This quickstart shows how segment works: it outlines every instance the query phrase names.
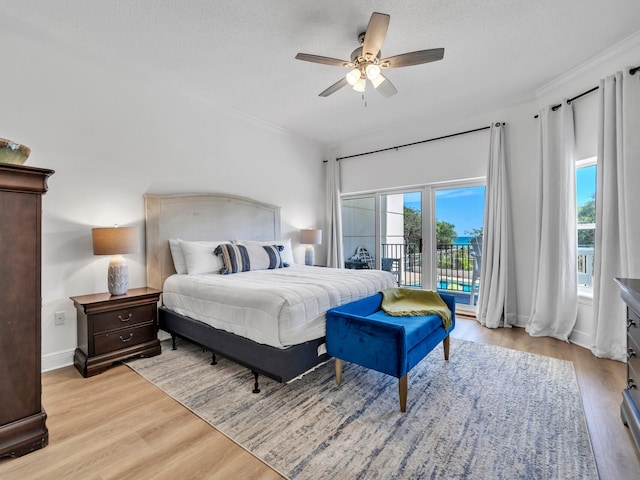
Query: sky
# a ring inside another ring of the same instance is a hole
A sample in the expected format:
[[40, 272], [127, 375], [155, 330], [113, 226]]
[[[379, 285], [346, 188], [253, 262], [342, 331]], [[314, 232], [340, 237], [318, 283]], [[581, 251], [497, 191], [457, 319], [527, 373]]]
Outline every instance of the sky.
[[579, 206], [595, 198], [592, 196], [595, 194], [596, 178], [596, 165], [590, 166], [578, 169], [576, 175], [577, 203]]
[[[484, 205], [484, 186], [439, 190], [436, 191], [436, 219], [439, 221], [445, 221], [454, 225], [456, 233], [459, 237], [466, 236], [465, 232], [482, 228], [483, 223]], [[420, 202], [420, 192], [405, 194], [405, 205], [414, 208], [419, 208]]]

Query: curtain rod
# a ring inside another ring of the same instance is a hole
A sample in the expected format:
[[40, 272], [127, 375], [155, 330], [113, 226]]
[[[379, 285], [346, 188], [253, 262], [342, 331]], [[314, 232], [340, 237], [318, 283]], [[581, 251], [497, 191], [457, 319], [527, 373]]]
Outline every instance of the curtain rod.
[[[578, 99], [599, 89], [599, 86], [596, 86], [588, 90], [567, 100], [566, 103], [569, 104]], [[629, 74], [633, 75], [640, 70], [640, 66], [637, 66], [630, 69]], [[558, 104], [551, 107], [552, 111], [555, 111], [560, 108], [563, 104]], [[538, 118], [539, 115], [535, 114], [534, 118]]]
[[[490, 126], [487, 126], [475, 129], [442, 136], [424, 140], [401, 145], [381, 149], [373, 151], [341, 157], [336, 158], [336, 161], [362, 156], [378, 153], [391, 150], [396, 150], [400, 148], [406, 147], [438, 140], [457, 136], [475, 132], [484, 130], [492, 128]], [[495, 125], [500, 127], [501, 123], [500, 122]]]

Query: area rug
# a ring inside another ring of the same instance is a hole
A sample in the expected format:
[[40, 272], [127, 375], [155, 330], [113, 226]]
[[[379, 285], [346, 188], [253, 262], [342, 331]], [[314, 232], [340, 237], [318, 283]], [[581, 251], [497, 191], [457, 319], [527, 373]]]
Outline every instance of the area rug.
[[569, 362], [494, 346], [489, 346], [452, 338], [450, 361], [444, 361], [441, 347], [437, 348], [409, 373], [407, 413], [400, 413], [396, 378], [345, 362], [342, 385], [336, 386], [333, 360], [285, 385], [261, 376], [260, 394], [252, 394], [253, 376], [248, 370], [222, 358], [216, 366], [209, 365], [210, 354], [187, 342], [179, 342], [176, 352], [164, 341], [162, 355], [128, 362], [130, 367], [248, 451], [289, 479], [371, 479], [386, 478], [419, 479], [598, 479], [597, 471], [573, 364]]

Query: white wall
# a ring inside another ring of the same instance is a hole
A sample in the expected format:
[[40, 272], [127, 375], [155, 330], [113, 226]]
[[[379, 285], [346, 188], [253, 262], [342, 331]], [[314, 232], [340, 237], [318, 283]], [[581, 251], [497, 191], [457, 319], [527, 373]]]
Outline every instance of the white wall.
[[[599, 84], [599, 80], [625, 67], [640, 65], [640, 34], [636, 34], [598, 57], [570, 71], [527, 97], [507, 100], [510, 104], [489, 109], [477, 110], [471, 107], [465, 112], [452, 111], [446, 117], [428, 118], [411, 128], [384, 132], [335, 145], [329, 150], [332, 157], [341, 157], [418, 141], [482, 127], [497, 121], [506, 122], [508, 170], [513, 217], [517, 279], [518, 323], [525, 326], [531, 311], [533, 280], [533, 226], [529, 220], [535, 216], [534, 195], [538, 187], [537, 121], [534, 116], [542, 106], [558, 104]], [[483, 137], [481, 132], [409, 147], [376, 155], [341, 160], [343, 192], [402, 187], [438, 181], [452, 172], [460, 172], [460, 178], [469, 178], [485, 174], [489, 151], [478, 143]], [[584, 158], [595, 155], [597, 136], [597, 92], [574, 102], [578, 156]], [[592, 329], [591, 298], [581, 296], [578, 321], [571, 339], [584, 346], [590, 346]], [[394, 172], [401, 151], [403, 164], [413, 164], [413, 171], [401, 173]], [[361, 178], [368, 164], [372, 173], [367, 177]], [[385, 171], [384, 182], [381, 181], [380, 171]]]
[[484, 176], [486, 172], [486, 157], [478, 158], [478, 152], [488, 152], [489, 138], [489, 130], [483, 130], [462, 136], [443, 139], [426, 143], [353, 158], [340, 160], [343, 193], [351, 193], [389, 188], [391, 186], [408, 186]]
[[[141, 228], [140, 253], [128, 255], [131, 288], [145, 285], [144, 218], [143, 193], [220, 192], [246, 196], [282, 207], [282, 236], [292, 238], [297, 260], [303, 262], [304, 248], [298, 245], [298, 229], [320, 225], [324, 215], [324, 181], [322, 145], [278, 129], [268, 124], [216, 106], [140, 75], [122, 65], [91, 55], [72, 45], [67, 45], [0, 16], [0, 45], [4, 46], [5, 60], [0, 82], [1, 99], [0, 136], [25, 144], [33, 150], [27, 165], [55, 169], [49, 183], [49, 192], [43, 197], [42, 264], [42, 349], [44, 370], [71, 363], [76, 344], [76, 312], [68, 297], [106, 291], [107, 258], [92, 256], [90, 229], [95, 226], [137, 226]], [[66, 313], [66, 325], [54, 326], [54, 311]]]

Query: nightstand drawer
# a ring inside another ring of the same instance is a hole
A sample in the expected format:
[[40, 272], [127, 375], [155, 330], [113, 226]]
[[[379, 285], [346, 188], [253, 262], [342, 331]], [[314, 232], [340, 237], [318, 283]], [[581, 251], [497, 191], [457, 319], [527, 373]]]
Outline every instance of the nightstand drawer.
[[92, 315], [94, 334], [97, 334], [123, 328], [130, 327], [154, 321], [155, 304], [148, 304], [139, 306], [133, 307], [107, 312]]
[[638, 406], [640, 403], [640, 379], [638, 376], [638, 371], [630, 365], [628, 371], [627, 386], [635, 385], [634, 387], [628, 388], [628, 392], [634, 400]]
[[112, 352], [142, 343], [156, 339], [157, 335], [154, 323], [149, 323], [144, 325], [105, 333], [94, 336], [94, 343], [95, 355], [99, 355]]
[[631, 378], [637, 386], [636, 390], [640, 390], [640, 345], [631, 338], [629, 337], [627, 340], [627, 356], [628, 378]]

